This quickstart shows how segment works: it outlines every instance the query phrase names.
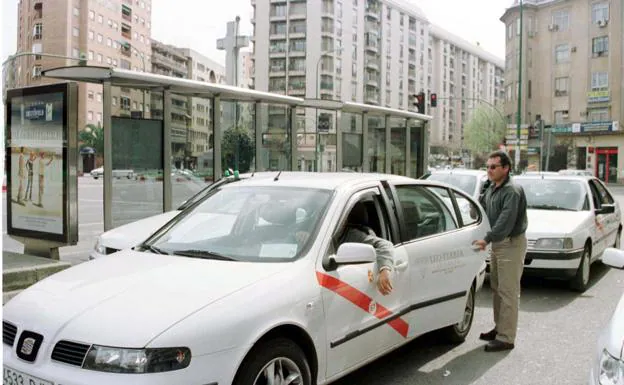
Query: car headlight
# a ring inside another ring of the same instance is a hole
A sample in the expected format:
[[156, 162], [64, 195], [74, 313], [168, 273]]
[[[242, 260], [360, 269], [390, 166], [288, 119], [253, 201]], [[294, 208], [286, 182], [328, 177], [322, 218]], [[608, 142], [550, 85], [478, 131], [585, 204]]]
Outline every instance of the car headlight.
[[624, 385], [624, 361], [621, 361], [610, 355], [606, 348], [602, 353], [600, 361], [600, 366], [599, 383], [602, 385]]
[[571, 249], [573, 246], [573, 242], [572, 238], [541, 238], [536, 241], [534, 248], [539, 249]]
[[106, 254], [106, 247], [101, 244], [101, 237], [97, 237], [94, 247], [94, 250], [98, 253], [104, 255]]
[[171, 348], [155, 348], [135, 349], [111, 347], [93, 345], [88, 352], [83, 365], [84, 369], [106, 372], [123, 373], [152, 373], [172, 371], [183, 369], [189, 366], [191, 359], [191, 353], [189, 349], [185, 347]]

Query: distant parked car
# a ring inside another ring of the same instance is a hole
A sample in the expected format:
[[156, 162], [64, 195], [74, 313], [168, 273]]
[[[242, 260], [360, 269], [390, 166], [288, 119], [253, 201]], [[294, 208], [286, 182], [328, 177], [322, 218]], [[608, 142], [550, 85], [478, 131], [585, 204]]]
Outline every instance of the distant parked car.
[[[113, 178], [117, 178], [117, 179], [121, 178], [134, 179], [135, 175], [134, 171], [130, 169], [125, 169], [127, 170], [113, 170]], [[102, 166], [91, 171], [91, 176], [95, 179], [97, 179], [104, 176], [104, 171]]]
[[453, 169], [449, 170], [438, 170], [434, 171], [429, 175], [424, 176], [422, 179], [430, 180], [447, 183], [462, 190], [476, 199], [478, 199], [480, 193], [487, 180], [487, 172], [480, 170], [458, 169]]
[[593, 171], [587, 170], [569, 169], [565, 169], [563, 170], [559, 170], [558, 174], [563, 175], [569, 175], [588, 176], [594, 176], [592, 172]]

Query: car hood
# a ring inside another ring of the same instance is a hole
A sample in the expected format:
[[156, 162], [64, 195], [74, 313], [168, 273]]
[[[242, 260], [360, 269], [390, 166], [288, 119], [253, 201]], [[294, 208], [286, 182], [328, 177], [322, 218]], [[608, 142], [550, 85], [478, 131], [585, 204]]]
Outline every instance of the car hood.
[[536, 236], [553, 235], [563, 235], [572, 233], [585, 221], [589, 219], [590, 211], [564, 211], [546, 210], [528, 209], [527, 212], [528, 221], [527, 238], [532, 239]]
[[605, 347], [610, 353], [610, 354], [620, 359], [624, 359], [624, 294], [623, 294], [605, 331]]
[[143, 347], [173, 325], [210, 304], [293, 266], [293, 263], [253, 263], [221, 261], [171, 256], [125, 250], [109, 257], [83, 263], [48, 277], [27, 289], [8, 302], [3, 309], [3, 318], [24, 328], [43, 334], [49, 340], [67, 339], [80, 342], [122, 347]]
[[121, 250], [133, 247], [144, 241], [157, 230], [178, 214], [180, 211], [175, 210], [146, 218], [121, 226], [115, 228], [104, 233], [100, 237], [100, 244], [106, 247]]

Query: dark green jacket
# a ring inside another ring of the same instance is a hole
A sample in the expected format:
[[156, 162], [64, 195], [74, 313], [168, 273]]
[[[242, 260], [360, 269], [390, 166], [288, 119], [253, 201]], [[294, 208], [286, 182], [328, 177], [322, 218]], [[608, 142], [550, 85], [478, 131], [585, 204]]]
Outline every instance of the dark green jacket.
[[528, 225], [526, 196], [522, 187], [513, 183], [512, 179], [508, 178], [498, 187], [493, 182], [482, 196], [480, 200], [487, 214], [491, 227], [485, 238], [486, 242], [499, 242], [508, 237], [516, 236], [525, 233]]

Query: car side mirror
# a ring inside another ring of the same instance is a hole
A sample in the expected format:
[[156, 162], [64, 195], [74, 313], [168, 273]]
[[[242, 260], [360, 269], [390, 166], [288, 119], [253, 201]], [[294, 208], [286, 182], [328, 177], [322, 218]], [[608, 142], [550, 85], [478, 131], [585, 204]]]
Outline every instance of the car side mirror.
[[615, 212], [615, 205], [613, 204], [602, 204], [600, 208], [595, 210], [595, 214], [597, 215], [604, 214], [611, 214]]
[[613, 248], [607, 248], [603, 253], [602, 260], [603, 264], [607, 265], [614, 268], [620, 269], [624, 269], [624, 250], [617, 249]]
[[376, 261], [376, 252], [372, 245], [361, 243], [345, 243], [340, 245], [335, 256], [331, 257], [330, 264], [335, 267], [340, 265], [359, 264], [374, 262]]

